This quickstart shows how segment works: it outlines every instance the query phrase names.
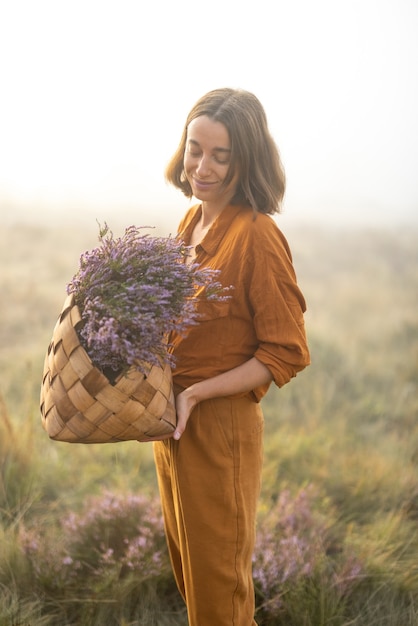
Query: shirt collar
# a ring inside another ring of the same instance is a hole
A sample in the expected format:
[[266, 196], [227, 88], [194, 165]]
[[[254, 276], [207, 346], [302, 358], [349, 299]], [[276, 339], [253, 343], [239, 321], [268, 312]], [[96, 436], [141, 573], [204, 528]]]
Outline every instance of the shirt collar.
[[[228, 229], [239, 212], [252, 209], [238, 205], [228, 205], [219, 215], [215, 220], [200, 244], [199, 244], [209, 256], [213, 256], [216, 252], [219, 245]], [[195, 226], [201, 217], [202, 211], [201, 205], [197, 205], [190, 218], [190, 220], [180, 235], [187, 245]]]

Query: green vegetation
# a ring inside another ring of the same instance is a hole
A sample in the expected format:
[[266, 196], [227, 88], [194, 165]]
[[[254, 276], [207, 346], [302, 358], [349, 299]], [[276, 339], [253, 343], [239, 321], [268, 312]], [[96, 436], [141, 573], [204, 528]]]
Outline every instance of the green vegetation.
[[[329, 231], [300, 228], [288, 234], [300, 283], [309, 306], [306, 318], [313, 364], [282, 390], [272, 389], [263, 403], [266, 420], [264, 483], [260, 503], [257, 553], [254, 562], [259, 626], [418, 626], [418, 231]], [[186, 626], [187, 618], [171, 574], [162, 530], [151, 445], [134, 443], [83, 446], [51, 442], [41, 426], [38, 404], [44, 354], [65, 295], [65, 285], [76, 269], [80, 253], [96, 245], [96, 223], [88, 233], [66, 228], [61, 231], [31, 226], [6, 226], [0, 233], [1, 288], [0, 331], [0, 626]]]

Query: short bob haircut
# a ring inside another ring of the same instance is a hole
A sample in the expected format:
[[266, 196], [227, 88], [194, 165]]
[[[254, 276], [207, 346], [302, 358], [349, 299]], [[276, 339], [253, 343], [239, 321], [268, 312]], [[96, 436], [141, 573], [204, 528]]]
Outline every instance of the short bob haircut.
[[185, 175], [183, 162], [187, 137], [187, 129], [191, 121], [200, 116], [208, 116], [211, 120], [222, 123], [228, 131], [231, 147], [231, 162], [224, 184], [226, 187], [232, 179], [235, 172], [239, 171], [239, 180], [236, 194], [232, 200], [233, 204], [242, 204], [252, 207], [254, 211], [269, 214], [280, 213], [286, 182], [285, 174], [278, 149], [269, 131], [265, 111], [257, 97], [251, 93], [241, 89], [221, 88], [209, 92], [198, 100], [188, 115], [179, 146], [166, 167], [165, 174], [166, 180], [182, 191], [186, 197], [192, 198], [192, 189]]

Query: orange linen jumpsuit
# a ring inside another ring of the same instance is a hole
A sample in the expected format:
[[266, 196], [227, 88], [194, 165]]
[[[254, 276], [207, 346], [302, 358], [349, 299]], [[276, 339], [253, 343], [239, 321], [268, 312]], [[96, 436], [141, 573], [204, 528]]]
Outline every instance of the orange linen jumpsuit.
[[[261, 482], [263, 417], [259, 402], [270, 385], [266, 385], [247, 394], [203, 401], [196, 406], [179, 441], [171, 439], [153, 444], [169, 552], [177, 585], [186, 603], [190, 626], [254, 626], [254, 591], [252, 579], [252, 560], [255, 538], [256, 511]], [[223, 302], [199, 301], [200, 323], [191, 328], [186, 337], [175, 335], [170, 338], [176, 363], [173, 375], [176, 391], [240, 365], [254, 356], [269, 368], [276, 384], [282, 387], [310, 362], [304, 327], [305, 301], [297, 285], [289, 248], [284, 237], [271, 217], [254, 213], [250, 208], [230, 205], [220, 214], [196, 251], [198, 264], [221, 270], [219, 278], [224, 286], [232, 285], [231, 298]], [[186, 244], [201, 214], [200, 205], [191, 208], [180, 225], [179, 236]]]

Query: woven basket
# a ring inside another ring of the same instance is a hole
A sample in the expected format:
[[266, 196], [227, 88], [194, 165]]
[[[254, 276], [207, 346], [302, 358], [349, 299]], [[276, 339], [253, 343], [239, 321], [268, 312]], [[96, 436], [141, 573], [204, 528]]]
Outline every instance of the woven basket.
[[144, 441], [148, 437], [158, 437], [171, 434], [175, 429], [176, 417], [170, 365], [160, 367], [150, 365], [146, 376], [134, 368], [118, 376], [113, 385], [100, 370], [95, 367], [80, 342], [77, 330], [81, 322], [80, 310], [74, 302], [74, 295], [66, 297], [63, 308], [53, 332], [53, 336], [46, 355], [41, 388], [40, 404], [42, 424], [51, 439], [71, 443], [108, 443], [132, 440]]

